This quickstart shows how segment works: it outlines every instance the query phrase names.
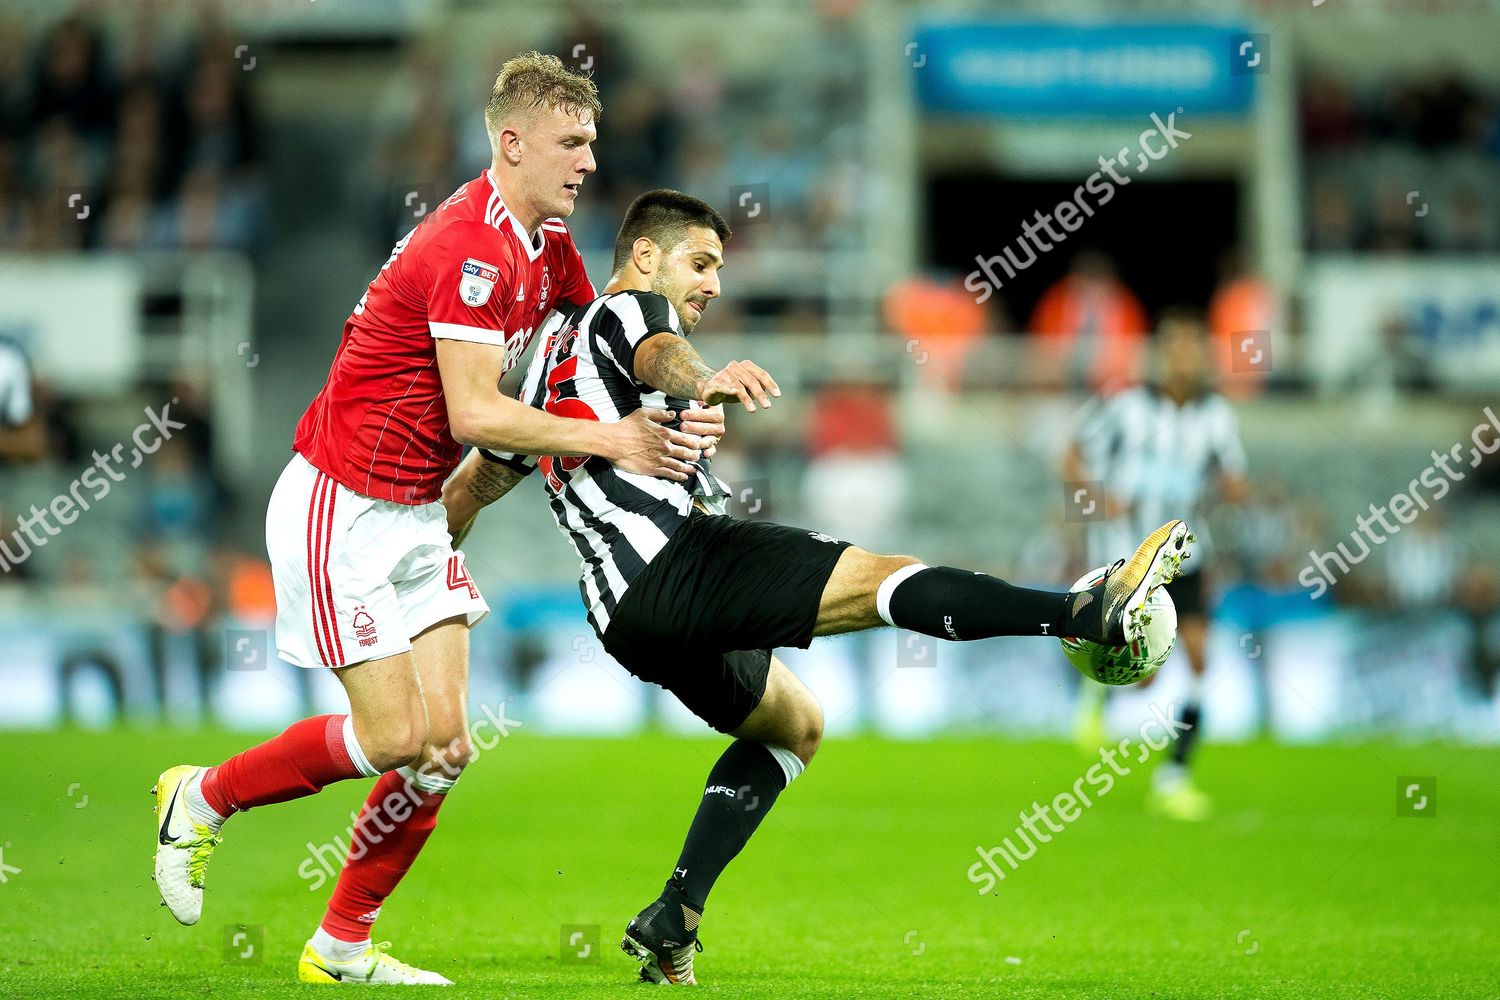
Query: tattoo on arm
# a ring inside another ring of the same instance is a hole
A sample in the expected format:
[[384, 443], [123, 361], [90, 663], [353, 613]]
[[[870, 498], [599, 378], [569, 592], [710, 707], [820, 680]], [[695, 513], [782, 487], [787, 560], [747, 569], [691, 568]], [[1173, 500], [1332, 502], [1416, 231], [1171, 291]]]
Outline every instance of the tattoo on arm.
[[658, 334], [653, 340], [658, 341], [635, 373], [647, 384], [674, 397], [690, 400], [696, 399], [699, 383], [715, 374], [715, 370], [707, 365], [699, 353], [684, 338]]
[[500, 499], [524, 478], [523, 475], [506, 466], [487, 461], [479, 464], [472, 477], [466, 485], [471, 496], [482, 506], [486, 506]]
[[[503, 497], [525, 477], [506, 466], [486, 461], [479, 464], [464, 487], [480, 509]], [[475, 514], [453, 534], [451, 545], [456, 549], [463, 543], [475, 524], [478, 514], [477, 509]]]

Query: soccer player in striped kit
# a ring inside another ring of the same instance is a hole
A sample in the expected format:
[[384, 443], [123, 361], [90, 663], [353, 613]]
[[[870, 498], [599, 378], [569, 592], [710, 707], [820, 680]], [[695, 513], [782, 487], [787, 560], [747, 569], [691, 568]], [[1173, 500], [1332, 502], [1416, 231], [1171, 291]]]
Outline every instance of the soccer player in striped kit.
[[[1174, 518], [1152, 532], [1096, 586], [1076, 593], [1031, 591], [967, 569], [927, 566], [912, 557], [875, 554], [816, 531], [728, 517], [723, 507], [728, 490], [701, 457], [686, 482], [640, 475], [589, 458], [547, 456], [534, 460], [481, 448], [467, 458], [443, 492], [456, 545], [483, 508], [538, 468], [556, 520], [581, 557], [581, 596], [606, 650], [636, 677], [662, 686], [713, 728], [736, 738], [711, 769], [687, 838], [662, 892], [629, 922], [621, 945], [650, 983], [696, 983], [692, 962], [709, 891], [790, 782], [800, 775], [820, 744], [823, 719], [817, 699], [772, 652], [777, 645], [807, 646], [814, 637], [892, 625], [955, 641], [1003, 635], [1076, 636], [1120, 645], [1141, 633], [1140, 610], [1151, 593], [1171, 578], [1186, 553], [1188, 526]], [[613, 423], [649, 408], [680, 411], [695, 401], [711, 405], [737, 400], [749, 414], [770, 406], [780, 390], [769, 374], [748, 360], [713, 369], [686, 340], [720, 291], [718, 274], [730, 228], [711, 206], [680, 192], [658, 189], [632, 203], [616, 240], [613, 277], [600, 298], [552, 317], [520, 393], [538, 409]]]
[[327, 383], [297, 426], [292, 458], [271, 496], [266, 540], [276, 582], [278, 651], [292, 665], [333, 669], [350, 699], [349, 713], [310, 718], [212, 768], [182, 765], [164, 771], [155, 788], [158, 828], [155, 876], [164, 903], [184, 925], [201, 915], [205, 869], [227, 819], [238, 812], [315, 793], [332, 781], [379, 776], [355, 825], [348, 857], [323, 918], [299, 959], [298, 979], [314, 983], [448, 984], [446, 977], [396, 960], [370, 938], [375, 919], [435, 827], [438, 811], [471, 756], [467, 712], [468, 630], [489, 610], [451, 543], [440, 491], [467, 444], [531, 454], [592, 455], [632, 473], [685, 481], [704, 435], [722, 432], [722, 414], [645, 412], [617, 425], [544, 413], [501, 394], [497, 385], [551, 311], [589, 302], [595, 294], [565, 224], [584, 180], [596, 167], [591, 147], [600, 105], [593, 81], [566, 70], [558, 58], [532, 52], [504, 64], [484, 112], [494, 155], [489, 169], [460, 188], [399, 242], [349, 317]]
[[[1104, 487], [1103, 518], [1086, 526], [1090, 565], [1106, 562], [1116, 547], [1166, 511], [1193, 519], [1198, 545], [1182, 573], [1166, 587], [1178, 614], [1178, 643], [1186, 655], [1191, 673], [1189, 692], [1179, 714], [1187, 728], [1173, 745], [1171, 758], [1154, 771], [1148, 805], [1165, 815], [1190, 822], [1208, 817], [1212, 802], [1193, 782], [1188, 769], [1200, 730], [1208, 623], [1204, 563], [1212, 558], [1213, 546], [1203, 515], [1213, 500], [1241, 503], [1247, 498], [1246, 459], [1232, 406], [1210, 383], [1212, 368], [1206, 328], [1198, 312], [1175, 308], [1162, 315], [1155, 341], [1157, 380], [1090, 402], [1064, 460], [1064, 478], [1071, 483], [1098, 482]], [[1094, 750], [1104, 740], [1102, 718], [1107, 688], [1085, 679], [1080, 690], [1079, 744]]]

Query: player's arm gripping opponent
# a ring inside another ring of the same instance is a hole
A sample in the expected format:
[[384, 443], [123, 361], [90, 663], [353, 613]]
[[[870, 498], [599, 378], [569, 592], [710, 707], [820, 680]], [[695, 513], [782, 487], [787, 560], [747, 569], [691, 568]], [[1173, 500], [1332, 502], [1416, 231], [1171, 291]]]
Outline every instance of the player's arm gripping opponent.
[[660, 426], [674, 417], [671, 412], [644, 409], [615, 424], [556, 417], [504, 395], [497, 388], [504, 371], [504, 348], [443, 339], [437, 343], [437, 362], [447, 403], [452, 435], [459, 443], [523, 455], [598, 455], [630, 472], [685, 481], [691, 470], [687, 463], [698, 458], [697, 442], [689, 435]]
[[[481, 510], [505, 496], [525, 477], [525, 473], [487, 459], [479, 448], [474, 448], [444, 486], [442, 500], [447, 514], [449, 533], [455, 550], [465, 540]], [[680, 433], [711, 459], [724, 432], [724, 417], [722, 405], [685, 410]], [[556, 420], [561, 420], [519, 402], [506, 399], [523, 411]], [[658, 411], [642, 408], [626, 420], [632, 420], [642, 413], [670, 415], [669, 411]], [[580, 420], [562, 420], [568, 424], [591, 424]], [[524, 449], [517, 449], [518, 454], [529, 453]], [[591, 425], [613, 427], [617, 424]], [[682, 398], [693, 398], [685, 394]]]
[[636, 377], [648, 385], [675, 397], [700, 400], [711, 406], [737, 398], [749, 413], [755, 412], [754, 400], [769, 408], [772, 396], [780, 397], [780, 389], [768, 373], [749, 360], [732, 362], [716, 373], [688, 341], [669, 332], [660, 332], [641, 342], [636, 352], [633, 367]]

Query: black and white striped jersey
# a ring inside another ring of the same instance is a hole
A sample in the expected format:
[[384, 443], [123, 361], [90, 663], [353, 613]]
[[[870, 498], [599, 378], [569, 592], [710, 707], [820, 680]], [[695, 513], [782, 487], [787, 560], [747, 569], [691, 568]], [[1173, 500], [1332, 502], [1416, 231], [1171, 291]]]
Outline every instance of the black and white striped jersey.
[[24, 350], [16, 343], [6, 338], [0, 338], [0, 426], [18, 427], [29, 423], [33, 416], [32, 377], [30, 363]]
[[1219, 394], [1208, 390], [1179, 404], [1154, 387], [1140, 386], [1093, 400], [1085, 409], [1076, 436], [1091, 480], [1101, 482], [1105, 490], [1133, 505], [1129, 513], [1121, 517], [1088, 524], [1088, 554], [1091, 565], [1102, 565], [1129, 555], [1145, 536], [1171, 518], [1185, 518], [1197, 536], [1194, 559], [1184, 564], [1185, 572], [1200, 570], [1213, 545], [1202, 517], [1206, 502], [1221, 474], [1244, 475], [1246, 459], [1232, 406]]
[[[540, 468], [555, 520], [570, 539], [582, 562], [580, 589], [592, 624], [601, 637], [626, 589], [688, 517], [696, 497], [713, 513], [722, 514], [729, 489], [711, 473], [709, 459], [699, 459], [695, 476], [683, 483], [624, 472], [600, 457], [537, 457], [487, 453], [486, 457], [527, 473]], [[539, 331], [539, 344], [519, 393], [520, 400], [558, 416], [616, 422], [643, 406], [674, 411], [680, 415], [666, 426], [677, 428], [690, 401], [674, 398], [637, 380], [633, 368], [636, 347], [654, 333], [684, 334], [674, 307], [658, 293], [629, 290], [600, 296], [588, 304], [552, 313]]]

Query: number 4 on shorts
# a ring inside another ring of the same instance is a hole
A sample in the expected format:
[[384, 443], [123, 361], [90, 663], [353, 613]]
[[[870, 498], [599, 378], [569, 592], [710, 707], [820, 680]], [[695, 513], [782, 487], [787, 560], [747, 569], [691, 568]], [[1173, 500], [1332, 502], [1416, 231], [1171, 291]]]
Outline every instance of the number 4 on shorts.
[[450, 558], [447, 568], [447, 587], [451, 590], [467, 589], [471, 599], [479, 599], [479, 593], [460, 557], [456, 554]]

